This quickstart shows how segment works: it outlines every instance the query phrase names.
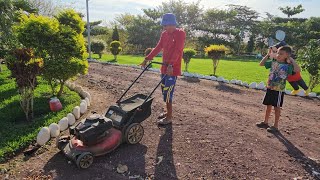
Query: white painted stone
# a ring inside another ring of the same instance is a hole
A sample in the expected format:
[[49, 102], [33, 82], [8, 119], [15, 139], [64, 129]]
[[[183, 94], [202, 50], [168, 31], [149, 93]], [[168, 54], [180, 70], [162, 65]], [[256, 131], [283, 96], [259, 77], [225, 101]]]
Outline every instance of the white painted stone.
[[76, 85], [73, 83], [71, 83], [69, 88], [72, 90], [75, 90]]
[[257, 83], [256, 82], [252, 82], [251, 84], [250, 82], [249, 88], [254, 89], [258, 88], [257, 87]]
[[87, 104], [88, 107], [90, 107], [90, 101], [88, 97], [86, 97], [85, 100]]
[[86, 102], [81, 102], [80, 105], [80, 113], [83, 114], [87, 111], [87, 106]]
[[49, 141], [50, 137], [50, 131], [48, 127], [43, 127], [39, 132], [37, 136], [37, 144], [39, 144], [41, 146], [45, 144], [45, 143]]
[[68, 119], [69, 118], [65, 117], [61, 119], [58, 124], [60, 128], [60, 131], [63, 131], [67, 129], [68, 127]]
[[79, 91], [79, 95], [83, 98], [87, 97], [86, 96], [86, 94], [87, 92], [83, 90], [80, 92]]
[[214, 81], [218, 80], [217, 79], [215, 76], [211, 76], [211, 78], [210, 79]]
[[241, 80], [237, 80], [236, 83], [237, 85], [241, 85], [242, 83], [242, 81]]
[[73, 109], [73, 112], [72, 112], [76, 119], [79, 119], [80, 117], [80, 108], [81, 107], [77, 106]]
[[217, 81], [222, 82], [224, 81], [224, 78], [223, 77], [219, 77], [218, 76]]
[[83, 89], [81, 86], [76, 86], [74, 90], [75, 91], [79, 93], [84, 90]]
[[311, 92], [310, 94], [309, 92], [309, 97], [317, 97], [317, 94], [313, 92]]
[[75, 116], [71, 113], [68, 113], [67, 115], [68, 123], [69, 125], [73, 125], [74, 124], [76, 120]]
[[265, 88], [265, 84], [262, 82], [261, 81], [257, 87], [258, 89], [263, 90]]
[[304, 90], [300, 90], [298, 94], [296, 95], [303, 97], [305, 96]]
[[236, 84], [237, 81], [234, 79], [233, 79], [229, 82], [232, 84]]
[[204, 79], [211, 80], [211, 77], [209, 76], [204, 76]]
[[60, 133], [60, 128], [58, 124], [54, 123], [53, 123], [49, 125], [49, 128], [51, 137], [58, 137]]
[[249, 87], [249, 84], [247, 82], [243, 82], [241, 85], [245, 87]]
[[226, 80], [222, 81], [225, 83], [229, 83], [229, 80], [224, 79]]
[[287, 95], [291, 95], [291, 91], [289, 90], [285, 90], [285, 92]]

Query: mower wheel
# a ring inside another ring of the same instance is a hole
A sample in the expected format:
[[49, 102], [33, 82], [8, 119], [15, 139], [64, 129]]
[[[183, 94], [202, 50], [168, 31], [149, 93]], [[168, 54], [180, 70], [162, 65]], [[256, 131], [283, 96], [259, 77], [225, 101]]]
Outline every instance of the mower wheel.
[[93, 155], [89, 152], [85, 152], [81, 154], [76, 158], [76, 165], [79, 167], [77, 168], [84, 169], [89, 168], [93, 162]]
[[134, 123], [130, 125], [126, 130], [125, 135], [125, 139], [128, 144], [135, 144], [139, 143], [142, 139], [144, 134], [144, 130], [140, 123]]

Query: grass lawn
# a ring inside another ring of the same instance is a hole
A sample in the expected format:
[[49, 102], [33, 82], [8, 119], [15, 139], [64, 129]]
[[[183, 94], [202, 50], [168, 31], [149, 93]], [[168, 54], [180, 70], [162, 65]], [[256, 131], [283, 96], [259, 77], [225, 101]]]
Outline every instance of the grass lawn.
[[[220, 60], [220, 62], [217, 71], [217, 76], [221, 76], [226, 79], [230, 80], [234, 79], [241, 80], [250, 84], [252, 82], [266, 82], [269, 70], [265, 69], [266, 68], [258, 66], [259, 60]], [[192, 58], [189, 67], [189, 73], [196, 73], [200, 74], [207, 75], [213, 74], [213, 67], [211, 59], [198, 59]], [[124, 55], [119, 55], [117, 59], [117, 63], [122, 64], [133, 64], [138, 65], [143, 61], [144, 57], [140, 56]], [[105, 61], [114, 62], [114, 58], [113, 55], [104, 54], [100, 60]], [[302, 72], [303, 79], [304, 79], [308, 85], [309, 78], [307, 72]], [[320, 86], [317, 86], [313, 91], [319, 94], [320, 92]], [[157, 61], [161, 61], [161, 57], [157, 57], [153, 60]], [[292, 88], [288, 82], [286, 88], [292, 90]], [[93, 57], [99, 60], [97, 55], [93, 55]], [[159, 65], [155, 65], [154, 67], [159, 67]], [[184, 63], [182, 67], [184, 71]]]
[[35, 91], [34, 106], [34, 112], [35, 118], [33, 122], [26, 122], [24, 114], [19, 103], [19, 97], [14, 79], [10, 77], [10, 71], [5, 66], [1, 65], [4, 71], [0, 72], [0, 142], [0, 162], [2, 162], [8, 157], [14, 155], [14, 153], [27, 146], [36, 138], [38, 132], [43, 126], [47, 126], [54, 122], [56, 123], [68, 113], [72, 111], [73, 107], [79, 104], [80, 98], [76, 92], [71, 91], [67, 88], [64, 89], [66, 93], [59, 99], [63, 105], [63, 110], [59, 112], [50, 112], [49, 104], [48, 101], [50, 97], [50, 88], [44, 80], [39, 79], [39, 84]]

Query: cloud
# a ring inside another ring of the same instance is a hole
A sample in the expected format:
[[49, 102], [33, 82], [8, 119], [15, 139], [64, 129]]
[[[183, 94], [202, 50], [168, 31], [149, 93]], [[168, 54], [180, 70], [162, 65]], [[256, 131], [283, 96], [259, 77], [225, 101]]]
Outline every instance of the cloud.
[[[319, 16], [318, 9], [320, 5], [320, 1], [316, 0], [256, 0], [227, 0], [229, 1], [221, 0], [202, 0], [201, 5], [204, 9], [213, 8], [225, 9], [227, 4], [235, 4], [248, 6], [257, 11], [263, 16], [265, 15], [265, 12], [284, 17], [283, 13], [277, 8], [284, 6], [295, 6], [301, 3], [306, 10], [300, 14], [294, 17], [302, 17]], [[103, 20], [112, 21], [117, 15], [122, 13], [141, 14], [143, 13], [142, 9], [147, 8], [154, 8], [158, 6], [163, 2], [167, 2], [170, 0], [159, 0], [155, 1], [147, 0], [89, 0], [90, 19], [91, 21], [98, 20]], [[85, 0], [63, 0], [61, 1], [68, 4], [72, 4], [73, 7], [85, 14], [86, 14], [85, 4]], [[195, 0], [183, 0], [187, 3], [197, 2]]]

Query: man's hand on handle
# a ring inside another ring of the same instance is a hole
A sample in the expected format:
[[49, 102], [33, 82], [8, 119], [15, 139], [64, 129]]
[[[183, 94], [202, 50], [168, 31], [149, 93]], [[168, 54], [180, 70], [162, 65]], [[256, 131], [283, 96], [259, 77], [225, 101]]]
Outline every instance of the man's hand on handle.
[[145, 59], [140, 65], [142, 69], [143, 67], [143, 69], [147, 66], [148, 60]]

